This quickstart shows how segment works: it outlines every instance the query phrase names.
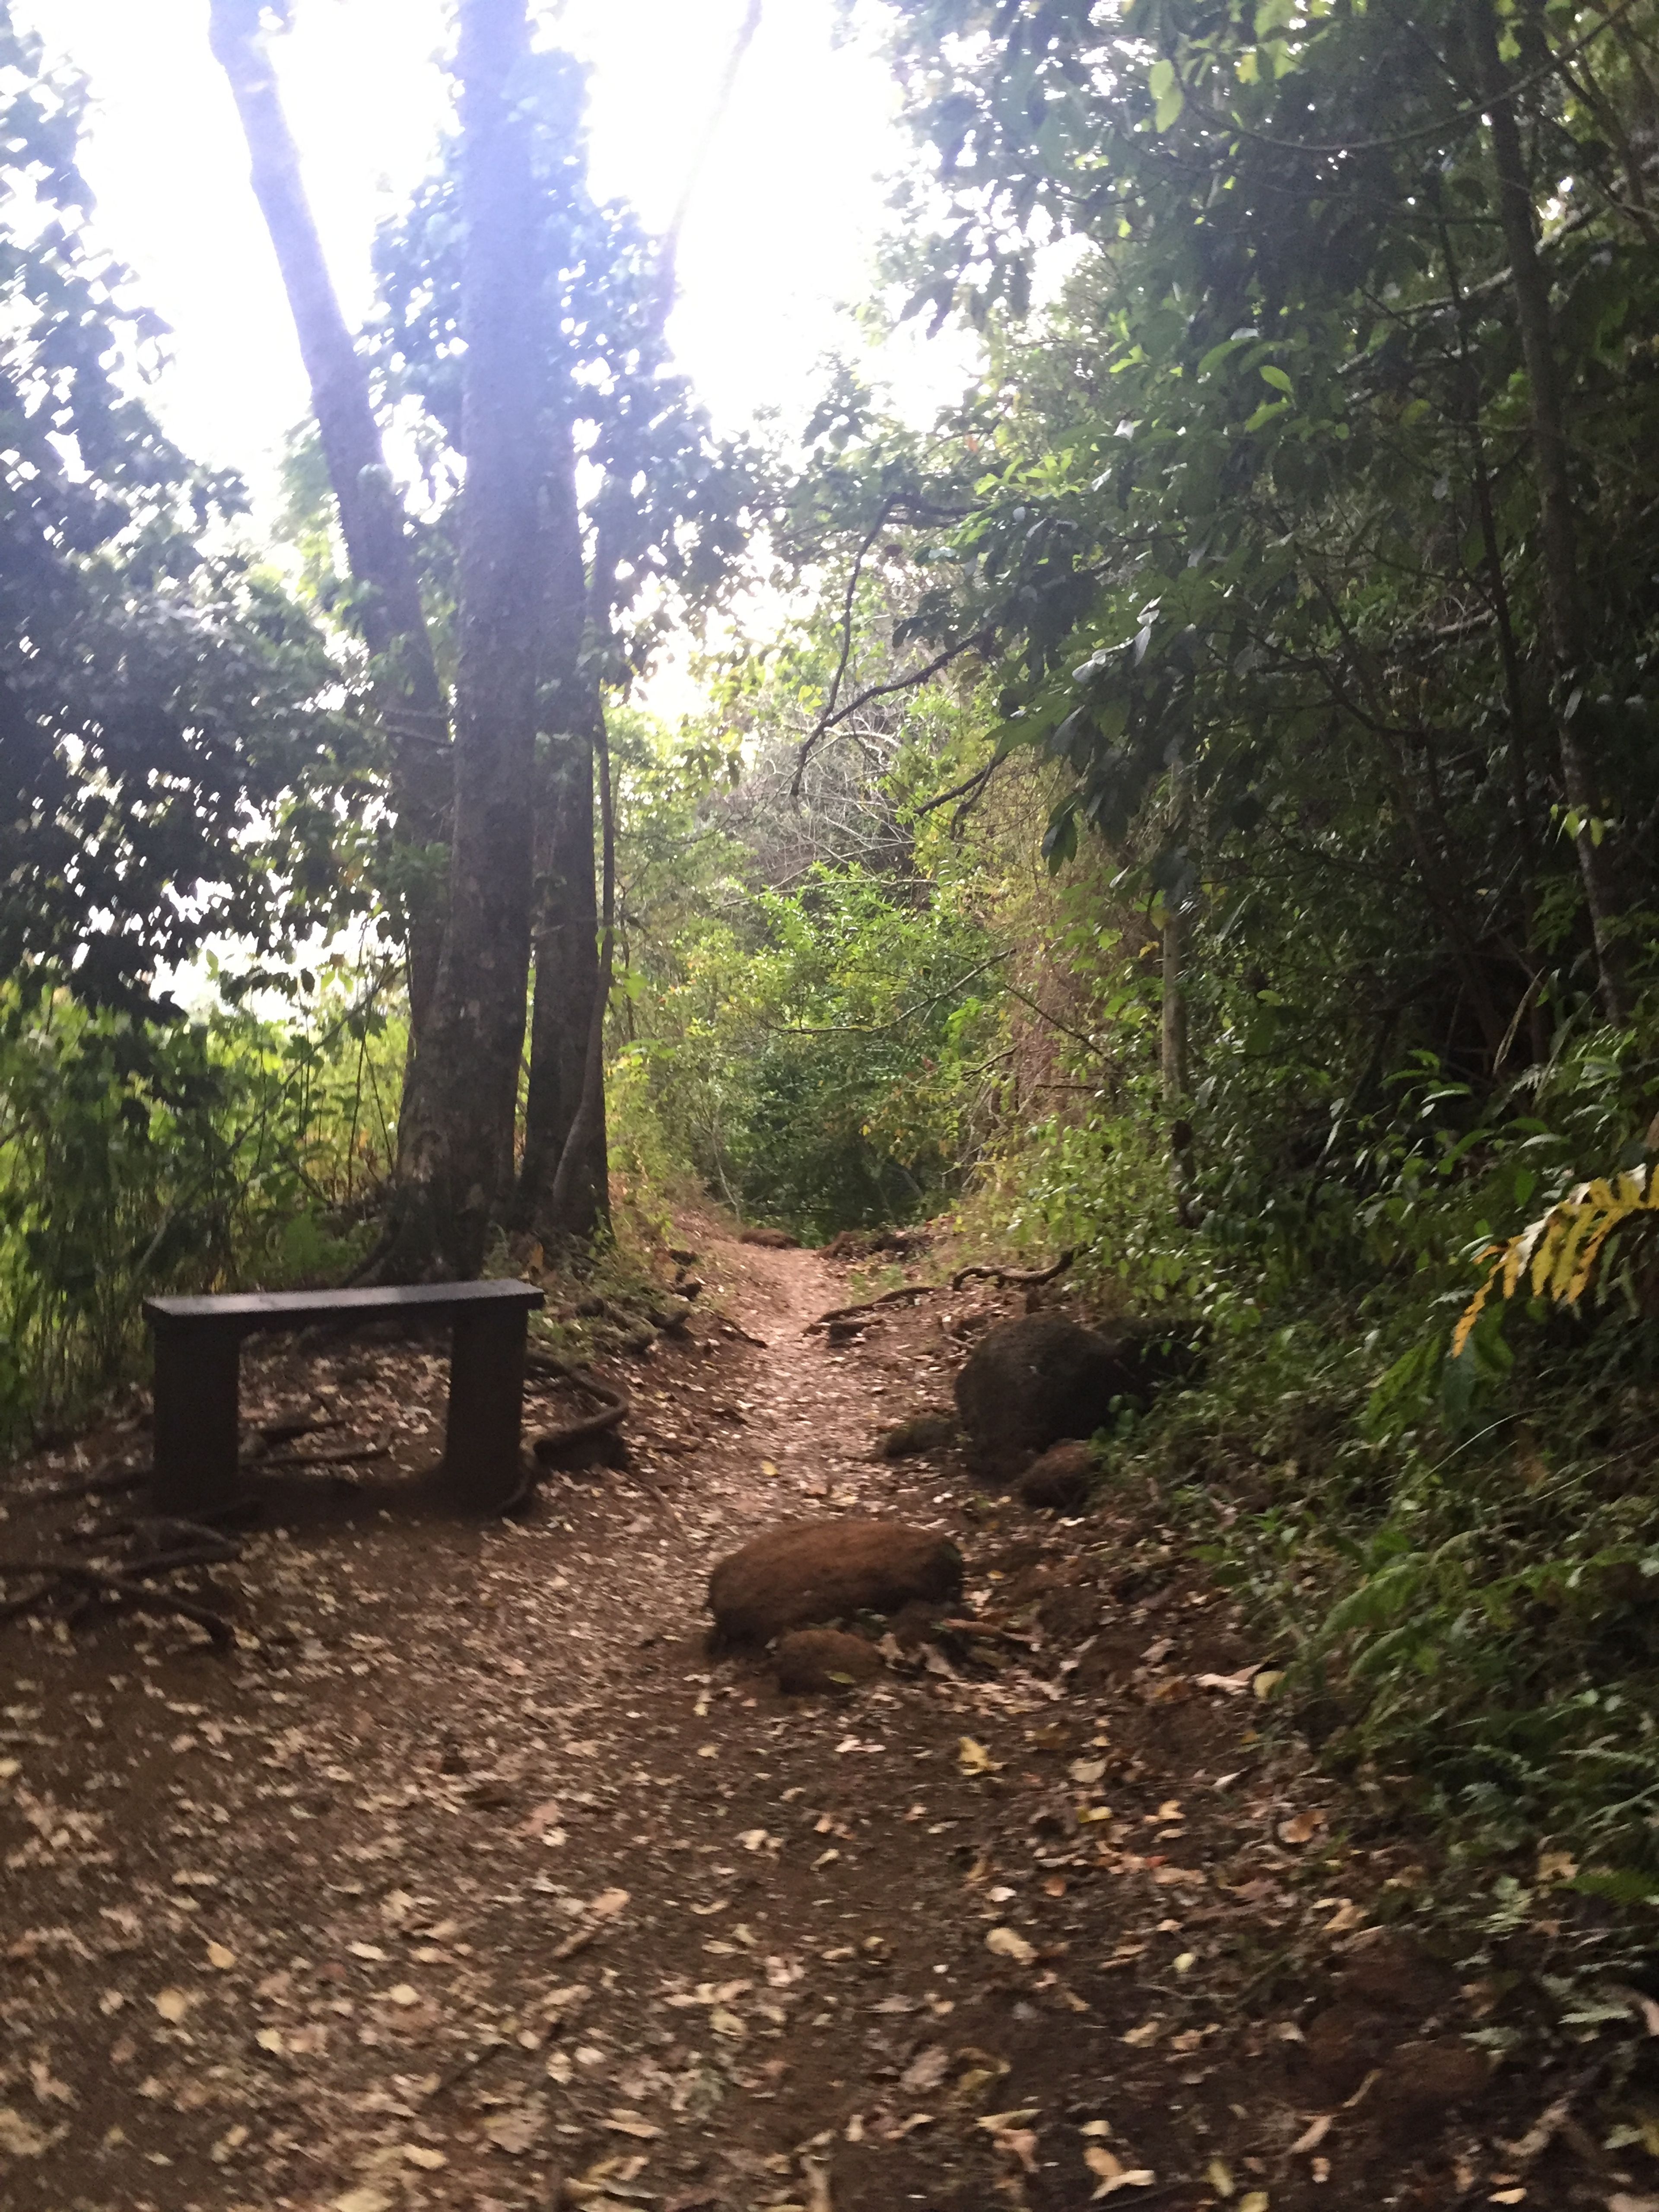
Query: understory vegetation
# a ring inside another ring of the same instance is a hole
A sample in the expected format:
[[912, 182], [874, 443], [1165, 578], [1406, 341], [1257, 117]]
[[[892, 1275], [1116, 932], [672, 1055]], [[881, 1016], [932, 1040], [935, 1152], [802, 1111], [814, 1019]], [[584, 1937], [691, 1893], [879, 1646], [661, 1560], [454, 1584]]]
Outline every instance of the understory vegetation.
[[[1551, 1851], [1582, 1888], [1632, 1905], [1659, 1895], [1659, 774], [1651, 666], [1659, 627], [1659, 31], [1652, 8], [1447, 0], [1412, 21], [1365, 5], [1136, 0], [1125, 8], [897, 0], [880, 12], [917, 150], [876, 309], [976, 328], [985, 373], [959, 405], [920, 431], [842, 365], [771, 451], [717, 443], [667, 371], [640, 398], [580, 363], [631, 552], [605, 569], [611, 509], [584, 516], [566, 686], [534, 685], [522, 757], [550, 814], [521, 836], [520, 981], [552, 978], [574, 932], [602, 1018], [611, 1170], [647, 1212], [686, 1188], [801, 1237], [926, 1220], [951, 1255], [1073, 1259], [1075, 1310], [1167, 1314], [1197, 1352], [1194, 1376], [1102, 1441], [1102, 1482], [1143, 1490], [1242, 1595], [1294, 1709], [1389, 1815], [1432, 1818], [1477, 1856]], [[146, 1293], [336, 1279], [373, 1263], [408, 1173], [404, 1081], [450, 1046], [411, 1037], [406, 950], [445, 855], [397, 815], [388, 645], [363, 618], [320, 477], [299, 521], [303, 581], [234, 545], [240, 492], [176, 453], [131, 391], [150, 331], [88, 241], [71, 160], [76, 100], [0, 15], [7, 173], [37, 216], [5, 243], [0, 686], [0, 1430], [20, 1448], [139, 1368]], [[422, 260], [453, 238], [450, 168], [386, 239], [375, 403], [386, 420], [419, 389], [453, 435], [453, 358]], [[543, 1074], [557, 1061], [569, 1145], [586, 1028], [524, 1050], [484, 1263], [586, 1265], [526, 1185]], [[408, 532], [446, 684], [459, 556], [445, 512]], [[614, 313], [663, 342], [637, 228], [579, 198], [611, 243]], [[704, 704], [671, 727], [640, 687], [668, 636], [698, 673]], [[568, 70], [539, 128], [577, 145]]]

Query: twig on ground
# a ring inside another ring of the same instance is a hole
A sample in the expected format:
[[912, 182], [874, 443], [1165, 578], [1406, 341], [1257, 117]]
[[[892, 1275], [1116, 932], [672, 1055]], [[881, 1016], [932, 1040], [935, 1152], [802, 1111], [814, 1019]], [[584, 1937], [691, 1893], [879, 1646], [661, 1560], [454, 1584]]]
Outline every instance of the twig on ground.
[[76, 1482], [31, 1493], [28, 1503], [64, 1503], [88, 1497], [115, 1493], [141, 1486], [151, 1478], [152, 1470], [149, 1464], [102, 1470]]
[[179, 1565], [202, 1563], [194, 1553], [135, 1564], [129, 1573], [97, 1567], [88, 1562], [56, 1559], [0, 1561], [0, 1581], [20, 1576], [43, 1578], [36, 1590], [0, 1609], [1, 1619], [30, 1609], [54, 1593], [58, 1582], [67, 1582], [91, 1590], [123, 1598], [137, 1607], [177, 1614], [204, 1628], [215, 1642], [224, 1647], [234, 1641], [232, 1626], [222, 1614], [173, 1592], [151, 1588], [133, 1575], [166, 1571]]

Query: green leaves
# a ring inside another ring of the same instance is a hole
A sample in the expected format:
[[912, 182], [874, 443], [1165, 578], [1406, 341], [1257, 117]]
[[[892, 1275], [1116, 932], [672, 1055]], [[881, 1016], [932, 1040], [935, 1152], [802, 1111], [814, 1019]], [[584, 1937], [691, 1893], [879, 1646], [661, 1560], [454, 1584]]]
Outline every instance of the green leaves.
[[1179, 118], [1185, 105], [1185, 95], [1173, 63], [1166, 58], [1161, 58], [1151, 66], [1147, 84], [1155, 103], [1154, 125], [1159, 134], [1167, 131]]

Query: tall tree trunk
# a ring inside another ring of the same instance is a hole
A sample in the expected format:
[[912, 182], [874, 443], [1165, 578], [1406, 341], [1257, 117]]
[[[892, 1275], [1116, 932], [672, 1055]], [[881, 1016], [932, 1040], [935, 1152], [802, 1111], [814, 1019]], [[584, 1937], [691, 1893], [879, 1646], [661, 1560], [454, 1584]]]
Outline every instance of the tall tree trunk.
[[371, 404], [366, 365], [354, 346], [328, 270], [261, 28], [259, 0], [211, 0], [211, 48], [228, 79], [249, 149], [252, 185], [274, 248], [293, 316], [352, 576], [364, 588], [357, 615], [374, 661], [375, 696], [390, 741], [390, 799], [402, 859], [412, 1047], [424, 1030], [436, 981], [442, 930], [442, 859], [452, 797], [447, 718], [405, 532], [405, 518], [392, 483]]
[[538, 407], [542, 374], [533, 288], [525, 278], [537, 266], [539, 206], [527, 121], [517, 107], [514, 82], [529, 52], [525, 0], [461, 0], [459, 16], [460, 205], [465, 234], [461, 300], [465, 479], [460, 511], [459, 660], [455, 714], [455, 793], [448, 916], [428, 1039], [413, 1073], [392, 1261], [401, 1271], [434, 1262], [465, 1277], [478, 1273], [489, 1227], [510, 1195], [520, 1061], [525, 1024], [532, 903], [535, 736], [545, 599], [543, 499], [546, 473]]
[[1614, 853], [1601, 826], [1607, 812], [1592, 745], [1574, 717], [1581, 685], [1587, 677], [1587, 641], [1562, 394], [1547, 279], [1537, 251], [1533, 198], [1514, 104], [1515, 88], [1500, 55], [1493, 0], [1467, 0], [1466, 22], [1487, 120], [1505, 246], [1528, 390], [1530, 439], [1538, 492], [1546, 606], [1556, 682], [1556, 728], [1563, 787], [1577, 822], [1576, 848], [1595, 948], [1601, 996], [1609, 1021], [1622, 1022], [1626, 1010]]

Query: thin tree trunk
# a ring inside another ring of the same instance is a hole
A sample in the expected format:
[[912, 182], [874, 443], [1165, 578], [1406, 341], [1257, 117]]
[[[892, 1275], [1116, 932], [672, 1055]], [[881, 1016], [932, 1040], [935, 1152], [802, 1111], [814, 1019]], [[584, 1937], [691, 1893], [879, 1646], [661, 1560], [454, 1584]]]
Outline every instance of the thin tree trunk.
[[1540, 874], [1539, 844], [1531, 799], [1525, 684], [1498, 530], [1482, 425], [1480, 378], [1474, 364], [1469, 310], [1449, 228], [1443, 216], [1439, 226], [1443, 254], [1457, 322], [1459, 363], [1462, 374], [1471, 470], [1490, 597], [1497, 628], [1509, 726], [1506, 753], [1518, 857], [1529, 1042], [1534, 1065], [1547, 1058], [1548, 1040], [1538, 991], [1541, 959], [1537, 939], [1536, 899]]
[[388, 734], [391, 759], [390, 796], [402, 858], [412, 1047], [424, 1030], [437, 975], [442, 927], [442, 861], [452, 795], [447, 715], [430, 644], [400, 503], [393, 489], [370, 398], [367, 368], [353, 343], [328, 270], [261, 27], [258, 0], [211, 0], [211, 46], [229, 82], [249, 149], [252, 185], [274, 248], [293, 316], [352, 576], [365, 589], [356, 611], [373, 659], [376, 700]]
[[588, 590], [576, 486], [574, 444], [566, 424], [556, 442], [548, 469], [548, 631], [542, 696], [545, 703], [538, 794], [538, 883], [530, 1068], [514, 1220], [545, 1237], [590, 1238], [608, 1216], [608, 1159], [603, 1111], [588, 1135], [564, 1218], [549, 1218], [546, 1203], [583, 1094], [593, 1002], [599, 981], [599, 915], [595, 884], [592, 724], [599, 708], [592, 673], [583, 665]]
[[415, 1068], [393, 1257], [400, 1271], [424, 1261], [466, 1277], [479, 1272], [489, 1226], [510, 1194], [520, 1060], [524, 1036], [532, 919], [537, 690], [545, 611], [544, 456], [538, 406], [541, 374], [533, 290], [524, 279], [537, 264], [538, 200], [527, 121], [516, 109], [514, 82], [528, 52], [526, 0], [463, 0], [459, 11], [460, 203], [465, 234], [461, 301], [464, 363], [459, 661], [455, 718], [455, 806], [448, 917], [428, 1041]]
[[615, 915], [615, 820], [608, 744], [602, 710], [597, 701], [593, 731], [594, 760], [600, 799], [602, 902], [599, 975], [592, 1002], [580, 1097], [543, 1211], [554, 1235], [571, 1214], [574, 1197], [596, 1134], [601, 1146], [605, 1139], [604, 1031], [614, 967]]
[[1530, 437], [1538, 490], [1546, 609], [1555, 671], [1557, 740], [1565, 796], [1576, 818], [1576, 848], [1595, 948], [1601, 995], [1608, 1020], [1620, 1023], [1625, 1016], [1622, 950], [1618, 940], [1620, 902], [1611, 842], [1601, 828], [1608, 811], [1598, 787], [1598, 763], [1573, 713], [1587, 670], [1587, 639], [1577, 549], [1577, 532], [1547, 276], [1538, 255], [1533, 199], [1514, 105], [1514, 88], [1500, 55], [1493, 0], [1467, 0], [1466, 21], [1488, 126], [1528, 394]]
[[[542, 874], [538, 910], [535, 994], [523, 1157], [514, 1217], [550, 1243], [589, 1238], [609, 1218], [608, 1159], [604, 1080], [604, 1033], [614, 961], [614, 835], [601, 678], [584, 673], [580, 683], [582, 734], [578, 741], [554, 731], [544, 786], [546, 811], [540, 834]], [[749, 0], [659, 250], [641, 344], [642, 355], [660, 341], [675, 301], [678, 248], [696, 185], [730, 103], [744, 58], [760, 26], [763, 0]], [[615, 611], [615, 557], [599, 548], [586, 594], [586, 635], [591, 645], [609, 637]], [[595, 914], [592, 784], [597, 774], [604, 812], [605, 918]], [[598, 502], [603, 516], [632, 504], [627, 471], [602, 486]], [[574, 452], [557, 459], [549, 478], [554, 506], [562, 508], [565, 461], [568, 461], [574, 513]], [[553, 596], [565, 605], [569, 596], [556, 578]], [[556, 646], [551, 658], [562, 666], [564, 653]], [[577, 572], [582, 559], [577, 520]]]
[[1162, 987], [1160, 1067], [1164, 1104], [1173, 1112], [1178, 1112], [1188, 1090], [1188, 1029], [1183, 969], [1186, 933], [1185, 917], [1172, 898], [1165, 895], [1162, 933]]

